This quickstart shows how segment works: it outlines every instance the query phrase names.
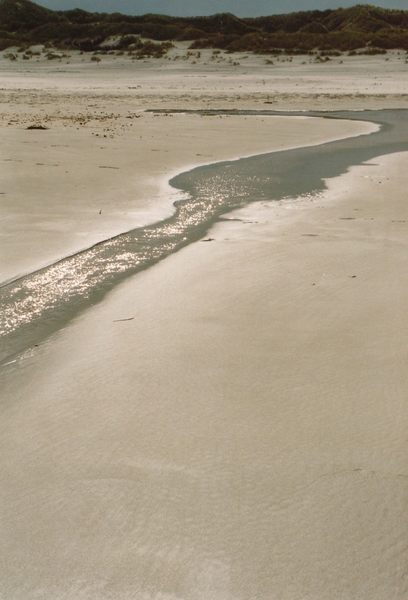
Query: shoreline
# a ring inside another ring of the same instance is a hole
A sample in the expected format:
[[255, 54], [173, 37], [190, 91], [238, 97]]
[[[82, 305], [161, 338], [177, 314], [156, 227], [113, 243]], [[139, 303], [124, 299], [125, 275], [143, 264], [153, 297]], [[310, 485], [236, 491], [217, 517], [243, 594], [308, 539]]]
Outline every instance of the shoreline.
[[[144, 227], [135, 229], [100, 242], [83, 252], [75, 254], [8, 284], [0, 288], [3, 307], [1, 330], [3, 341], [2, 363], [9, 363], [17, 355], [61, 327], [65, 326], [75, 315], [94, 303], [102, 300], [106, 293], [128, 276], [145, 269], [206, 234], [208, 227], [224, 213], [264, 195], [268, 200], [277, 200], [297, 190], [302, 193], [312, 193], [316, 184], [320, 190], [324, 177], [330, 175], [332, 165], [327, 173], [322, 165], [311, 181], [299, 181], [293, 190], [290, 186], [292, 179], [299, 180], [298, 174], [289, 170], [292, 161], [295, 165], [305, 154], [304, 163], [309, 164], [308, 151], [315, 150], [314, 161], [324, 162], [332, 147], [336, 157], [336, 146], [353, 141], [350, 148], [356, 151], [360, 142], [364, 149], [368, 144], [361, 141], [366, 135], [360, 131], [359, 135], [299, 148], [253, 156], [235, 161], [226, 161], [197, 168], [182, 174], [169, 182], [181, 190], [187, 199], [175, 203], [176, 211], [172, 216]], [[368, 135], [387, 138], [380, 128], [370, 123]], [[240, 188], [245, 191], [242, 200], [235, 199]], [[351, 121], [341, 119], [342, 125], [351, 128]], [[213, 201], [206, 199], [211, 186]], [[342, 171], [344, 166], [337, 165], [336, 170]], [[278, 179], [272, 173], [271, 169], [278, 174]], [[356, 121], [360, 128], [363, 123]], [[390, 138], [398, 140], [398, 135]], [[347, 156], [346, 165], [350, 163]]]
[[[244, 136], [246, 141], [240, 153], [248, 156], [298, 146], [336, 139], [338, 126], [325, 122], [308, 121], [296, 126], [287, 115], [267, 122], [267, 117], [219, 116], [216, 121], [196, 115], [163, 118], [143, 115], [136, 120], [126, 120], [127, 128], [122, 133], [122, 124], [107, 127], [106, 137], [100, 142], [104, 129], [94, 126], [77, 131], [71, 126], [63, 130], [53, 127], [45, 132], [5, 130], [5, 144], [0, 155], [9, 167], [0, 174], [0, 187], [3, 210], [8, 212], [0, 240], [2, 251], [0, 266], [3, 282], [10, 281], [50, 264], [118, 234], [159, 220], [171, 214], [174, 200], [178, 195], [169, 184], [169, 179], [195, 164], [202, 165], [230, 160], [233, 154], [231, 146]], [[370, 125], [348, 125], [345, 135], [370, 131]], [[207, 160], [188, 162], [191, 154], [199, 153], [208, 155]], [[172, 143], [181, 127], [187, 131], [180, 140]], [[33, 161], [30, 147], [42, 145]], [[216, 131], [223, 131], [224, 135], [217, 139]], [[297, 137], [297, 144], [291, 143], [290, 137]], [[112, 165], [116, 170], [101, 167]], [[23, 240], [18, 234], [25, 230]]]

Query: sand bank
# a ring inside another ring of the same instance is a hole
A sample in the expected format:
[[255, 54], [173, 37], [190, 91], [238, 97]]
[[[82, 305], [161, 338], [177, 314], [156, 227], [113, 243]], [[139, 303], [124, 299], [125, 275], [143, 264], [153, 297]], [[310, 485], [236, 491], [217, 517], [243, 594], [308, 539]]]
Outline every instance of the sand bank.
[[281, 598], [287, 600], [339, 598], [377, 600], [406, 598], [406, 528], [404, 524], [408, 495], [405, 442], [408, 417], [406, 405], [408, 329], [403, 325], [408, 304], [408, 293], [403, 277], [407, 260], [406, 153], [375, 159], [328, 183], [329, 190], [317, 198], [254, 204], [234, 214], [211, 230], [212, 243], [195, 243], [153, 268], [129, 280], [65, 330], [2, 373], [4, 395], [1, 438], [2, 503], [2, 593], [13, 600], [37, 595], [70, 598], [223, 599]]

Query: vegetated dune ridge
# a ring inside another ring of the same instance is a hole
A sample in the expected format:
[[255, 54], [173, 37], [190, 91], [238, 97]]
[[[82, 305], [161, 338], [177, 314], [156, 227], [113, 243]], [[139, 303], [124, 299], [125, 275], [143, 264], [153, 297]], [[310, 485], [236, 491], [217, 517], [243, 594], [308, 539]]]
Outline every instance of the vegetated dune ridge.
[[176, 210], [174, 215], [160, 222], [133, 230], [100, 243], [85, 251], [62, 260], [55, 264], [3, 286], [0, 290], [0, 300], [2, 304], [1, 331], [3, 338], [2, 360], [6, 360], [58, 329], [86, 306], [99, 300], [115, 285], [129, 275], [146, 268], [203, 236], [210, 226], [226, 212], [239, 208], [252, 201], [273, 200], [318, 192], [324, 188], [324, 179], [342, 174], [351, 166], [384, 154], [406, 150], [408, 146], [406, 141], [407, 111], [391, 111], [339, 113], [331, 116], [378, 122], [383, 126], [378, 132], [308, 148], [301, 148], [200, 167], [172, 179], [172, 185], [188, 193], [186, 199], [175, 202]]
[[[403, 48], [408, 50], [408, 11], [386, 9], [365, 5], [344, 9], [299, 12], [283, 15], [275, 15], [256, 18], [238, 18], [231, 14], [219, 14], [208, 17], [182, 18], [148, 14], [143, 16], [91, 13], [78, 9], [63, 12], [53, 11], [39, 6], [27, 0], [0, 0], [0, 49], [18, 45], [41, 43], [52, 43], [60, 47], [90, 51], [98, 50], [102, 43], [105, 50], [110, 49], [105, 40], [113, 36], [119, 36], [112, 47], [116, 50], [132, 49], [141, 55], [162, 55], [170, 46], [165, 42], [191, 40], [194, 48], [212, 47], [235, 51], [271, 52], [282, 49], [290, 51], [307, 52], [317, 48], [324, 51], [350, 51], [365, 47], [367, 52], [372, 53], [391, 48]], [[136, 40], [135, 35], [163, 42], [158, 44]]]

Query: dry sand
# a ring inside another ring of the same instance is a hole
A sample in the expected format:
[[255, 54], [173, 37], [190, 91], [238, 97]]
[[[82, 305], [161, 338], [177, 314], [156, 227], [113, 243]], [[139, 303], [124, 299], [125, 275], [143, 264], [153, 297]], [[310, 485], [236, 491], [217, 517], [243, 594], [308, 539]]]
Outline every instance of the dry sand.
[[[408, 67], [406, 52], [393, 50], [386, 55], [374, 56], [348, 56], [334, 57], [326, 63], [320, 63], [312, 56], [279, 57], [245, 54], [215, 54], [210, 50], [201, 50], [201, 57], [188, 56], [188, 43], [177, 45], [168, 58], [133, 61], [125, 56], [101, 56], [102, 62], [95, 66], [91, 56], [74, 53], [60, 61], [48, 61], [44, 58], [13, 62], [0, 58], [0, 66], [2, 78], [1, 96], [9, 98], [18, 105], [22, 103], [26, 113], [32, 112], [27, 96], [40, 103], [45, 112], [57, 112], [59, 107], [54, 104], [55, 100], [65, 94], [68, 98], [63, 111], [76, 110], [82, 104], [85, 109], [90, 96], [94, 105], [100, 101], [101, 109], [116, 112], [118, 98], [129, 103], [133, 110], [136, 106], [162, 107], [177, 106], [184, 108], [227, 107], [264, 108], [267, 104], [278, 109], [315, 109], [401, 107], [407, 105]], [[45, 90], [52, 95], [54, 101], [50, 104], [44, 96]], [[75, 108], [68, 104], [75, 96]]]
[[[407, 259], [407, 153], [378, 158], [328, 183], [328, 191], [318, 197], [250, 205], [211, 230], [212, 243], [196, 243], [129, 280], [63, 330], [1, 371], [2, 409], [0, 444], [1, 509], [0, 596], [8, 600], [131, 600], [385, 600], [406, 598], [408, 472], [406, 463], [407, 395], [406, 355], [408, 332], [404, 322], [408, 301], [408, 289], [404, 281]], [[275, 84], [280, 108], [348, 108], [403, 105], [407, 68], [399, 56], [390, 56], [386, 78], [388, 95], [377, 94], [375, 79], [385, 58], [367, 58], [336, 65], [281, 64], [262, 93], [249, 84], [268, 68], [253, 60], [252, 74], [237, 76], [232, 65], [203, 65], [211, 75], [196, 94], [185, 71], [201, 72], [187, 61], [160, 91], [160, 66], [141, 65], [150, 89], [125, 92], [133, 65], [121, 71], [85, 65], [79, 74], [51, 74], [49, 64], [22, 66], [4, 77], [3, 102], [3, 124], [10, 146], [22, 154], [23, 127], [34, 120], [49, 123], [51, 130], [33, 135], [64, 135], [71, 147], [82, 153], [82, 141], [111, 127], [104, 156], [111, 161], [125, 155], [120, 144], [131, 144], [132, 133], [121, 131], [127, 112], [159, 106], [196, 106], [261, 107]], [[203, 135], [205, 151], [220, 159], [242, 153], [242, 133], [258, 127], [248, 139], [248, 154], [281, 145], [306, 144], [352, 132], [345, 123], [297, 121], [295, 127], [281, 119], [241, 121], [179, 116], [194, 137]], [[157, 208], [128, 176], [115, 183], [122, 205], [104, 227], [117, 227], [130, 217], [135, 222], [150, 218]], [[162, 178], [175, 167], [202, 161], [184, 154], [164, 162], [165, 152], [152, 161], [152, 183], [144, 173], [143, 186], [168, 210]], [[96, 147], [84, 166], [77, 156], [69, 160], [83, 187], [74, 196], [78, 207], [83, 197], [92, 216], [99, 205], [91, 202], [96, 177], [86, 186], [86, 168], [95, 175], [100, 156]], [[164, 148], [176, 118], [144, 116], [135, 123]], [[113, 212], [111, 196], [104, 188], [118, 173], [101, 169], [100, 197]], [[229, 131], [229, 138], [212, 145], [209, 129]], [[19, 194], [23, 221], [33, 188]], [[92, 124], [77, 124], [88, 103]], [[48, 168], [47, 176], [59, 190], [57, 168]], [[186, 139], [191, 154], [204, 152], [201, 145]], [[319, 93], [312, 90], [318, 69], [321, 74]], [[66, 195], [60, 191], [57, 210], [64, 210]], [[86, 236], [98, 234], [87, 219]], [[134, 189], [137, 202], [132, 206], [127, 192]], [[63, 244], [78, 244], [68, 233]], [[49, 184], [39, 177], [30, 187]], [[121, 175], [132, 173], [130, 159]], [[28, 150], [23, 165], [33, 164]], [[363, 78], [356, 65], [368, 67]], [[175, 86], [174, 95], [162, 92]]]

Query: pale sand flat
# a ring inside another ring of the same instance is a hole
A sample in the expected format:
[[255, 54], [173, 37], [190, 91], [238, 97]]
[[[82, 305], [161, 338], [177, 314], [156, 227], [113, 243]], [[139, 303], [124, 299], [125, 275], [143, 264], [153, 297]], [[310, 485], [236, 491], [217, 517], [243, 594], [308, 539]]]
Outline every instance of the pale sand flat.
[[[90, 92], [103, 100], [103, 110], [112, 106], [112, 100], [128, 98], [133, 108], [153, 101], [157, 106], [171, 103], [192, 108], [230, 103], [248, 108], [258, 108], [266, 102], [272, 102], [279, 108], [328, 108], [327, 99], [334, 108], [404, 107], [406, 103], [408, 72], [405, 51], [390, 51], [386, 56], [348, 56], [334, 57], [326, 64], [317, 63], [314, 56], [278, 57], [273, 65], [267, 64], [265, 55], [245, 53], [232, 56], [224, 53], [221, 61], [212, 61], [212, 50], [203, 50], [199, 62], [192, 57], [187, 60], [172, 61], [167, 58], [132, 61], [126, 56], [104, 56], [101, 63], [95, 67], [90, 56], [71, 51], [69, 61], [51, 62], [43, 58], [39, 60], [11, 62], [0, 53], [0, 68], [2, 75], [1, 97], [8, 91], [13, 92], [16, 105], [25, 102], [25, 112], [33, 111], [23, 97], [27, 91], [36, 104], [41, 93], [41, 108], [44, 108], [43, 92], [47, 91], [57, 97], [66, 94], [82, 96], [83, 101]], [[189, 43], [181, 43], [173, 53], [186, 57]], [[241, 63], [232, 66], [229, 61]]]
[[155, 267], [132, 278], [62, 332], [3, 373], [4, 398], [0, 450], [3, 530], [1, 591], [6, 598], [61, 597], [68, 600], [117, 598], [228, 600], [278, 597], [283, 600], [342, 598], [349, 600], [406, 599], [408, 473], [406, 455], [406, 432], [408, 424], [406, 359], [408, 291], [406, 284], [408, 209], [406, 198], [408, 153], [378, 158], [333, 181], [319, 198], [253, 205], [235, 213], [210, 231], [211, 243], [191, 245]]

